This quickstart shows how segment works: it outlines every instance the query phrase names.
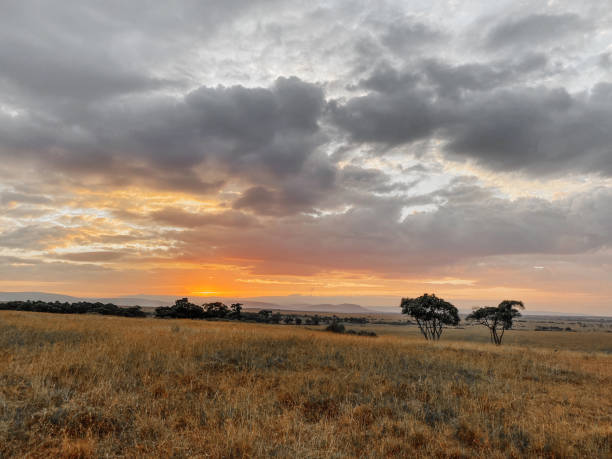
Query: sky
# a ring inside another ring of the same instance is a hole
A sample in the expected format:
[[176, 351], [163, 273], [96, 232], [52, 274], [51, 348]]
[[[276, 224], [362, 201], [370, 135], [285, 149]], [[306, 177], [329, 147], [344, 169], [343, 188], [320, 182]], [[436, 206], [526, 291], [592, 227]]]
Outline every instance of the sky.
[[458, 305], [490, 305], [505, 299], [523, 300], [528, 309], [612, 315], [612, 9], [608, 0], [562, 1], [298, 1], [208, 0], [154, 1], [22, 0], [0, 4], [0, 291], [40, 291], [93, 296], [148, 294], [247, 297], [297, 295], [385, 305], [399, 305], [399, 299], [433, 292]]

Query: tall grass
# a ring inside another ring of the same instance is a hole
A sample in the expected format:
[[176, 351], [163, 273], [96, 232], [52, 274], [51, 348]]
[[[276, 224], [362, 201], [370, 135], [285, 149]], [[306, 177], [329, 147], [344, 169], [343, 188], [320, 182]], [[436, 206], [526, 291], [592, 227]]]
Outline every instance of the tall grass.
[[132, 319], [92, 316], [65, 316], [0, 311], [0, 457], [14, 455], [80, 457], [113, 456], [239, 457], [252, 456], [309, 457], [395, 457], [400, 456], [469, 457], [610, 457], [612, 445], [612, 355], [519, 346], [495, 347], [485, 343], [450, 341], [429, 344], [416, 337], [382, 336], [376, 339], [271, 325], [178, 320]]

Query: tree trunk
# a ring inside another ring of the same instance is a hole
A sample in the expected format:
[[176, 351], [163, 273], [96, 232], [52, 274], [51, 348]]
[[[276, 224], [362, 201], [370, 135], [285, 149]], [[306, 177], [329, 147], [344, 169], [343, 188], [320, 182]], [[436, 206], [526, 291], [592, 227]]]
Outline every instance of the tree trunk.
[[417, 324], [421, 332], [426, 339], [427, 340], [431, 339], [429, 337], [426, 329], [424, 329], [423, 325], [422, 325], [420, 320], [417, 319]]

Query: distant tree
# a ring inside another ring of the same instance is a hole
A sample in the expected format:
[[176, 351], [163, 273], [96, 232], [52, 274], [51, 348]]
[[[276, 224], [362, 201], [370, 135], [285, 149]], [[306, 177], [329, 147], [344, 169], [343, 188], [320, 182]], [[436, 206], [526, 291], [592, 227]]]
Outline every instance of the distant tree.
[[277, 324], [281, 322], [282, 316], [278, 311], [270, 316], [270, 320], [271, 322]]
[[217, 317], [222, 318], [228, 315], [230, 311], [226, 305], [220, 302], [211, 302], [213, 303], [208, 303], [204, 305], [205, 311], [207, 317]]
[[334, 315], [331, 324], [326, 327], [326, 331], [330, 331], [336, 333], [344, 333], [345, 331], [345, 326], [341, 323], [339, 321], [337, 317], [335, 316]]
[[501, 344], [505, 330], [513, 328], [513, 319], [522, 315], [517, 308], [524, 309], [524, 302], [513, 300], [504, 300], [496, 307], [484, 307], [476, 309], [466, 317], [466, 320], [478, 323], [489, 328], [491, 342], [497, 345]]
[[295, 324], [297, 325], [301, 325], [302, 323], [302, 319], [300, 317], [296, 317], [295, 320]]
[[203, 318], [206, 312], [201, 307], [189, 302], [188, 298], [183, 298], [175, 301], [175, 305], [171, 307], [159, 307], [155, 309], [156, 317], [165, 318], [165, 317], [180, 318], [188, 318], [192, 319], [199, 318]]
[[424, 337], [428, 340], [439, 340], [445, 326], [456, 326], [460, 321], [457, 308], [453, 305], [438, 297], [434, 294], [426, 294], [417, 298], [403, 298], [400, 305], [403, 314], [406, 314], [414, 318], [418, 326]]
[[307, 325], [319, 325], [320, 321], [320, 319], [318, 315], [313, 315], [315, 316], [307, 316], [305, 320]]
[[285, 324], [289, 324], [293, 323], [294, 319], [292, 316], [288, 315], [284, 317], [283, 321]]
[[242, 308], [242, 304], [240, 303], [233, 303], [235, 304], [231, 304], [231, 309], [230, 316], [234, 319], [240, 319], [241, 315]]
[[258, 316], [259, 316], [261, 321], [268, 322], [272, 314], [272, 312], [271, 310], [263, 309], [258, 312]]

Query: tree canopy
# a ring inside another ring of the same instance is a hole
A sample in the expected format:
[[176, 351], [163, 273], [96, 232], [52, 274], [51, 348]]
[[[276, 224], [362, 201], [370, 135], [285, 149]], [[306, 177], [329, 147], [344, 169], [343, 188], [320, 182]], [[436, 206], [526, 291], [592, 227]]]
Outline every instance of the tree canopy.
[[505, 330], [512, 328], [514, 318], [521, 316], [521, 314], [517, 308], [524, 309], [524, 305], [522, 301], [512, 300], [504, 300], [496, 307], [482, 307], [475, 310], [467, 316], [466, 320], [478, 323], [489, 328], [491, 341], [497, 345], [501, 344]]
[[402, 313], [411, 316], [417, 323], [421, 332], [427, 340], [439, 340], [443, 330], [444, 326], [456, 326], [460, 321], [457, 308], [450, 303], [438, 297], [434, 294], [425, 294], [417, 298], [402, 298], [400, 306], [402, 309]]

